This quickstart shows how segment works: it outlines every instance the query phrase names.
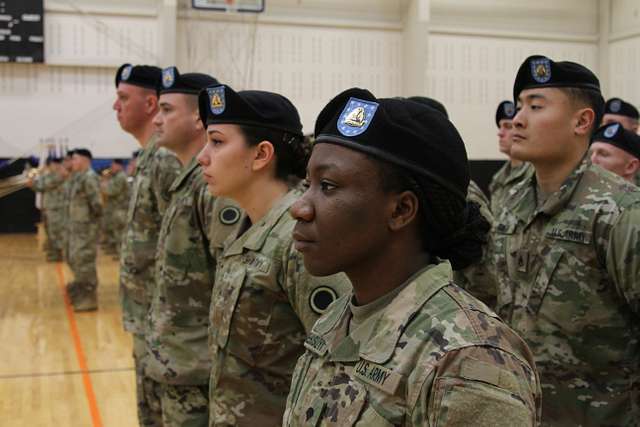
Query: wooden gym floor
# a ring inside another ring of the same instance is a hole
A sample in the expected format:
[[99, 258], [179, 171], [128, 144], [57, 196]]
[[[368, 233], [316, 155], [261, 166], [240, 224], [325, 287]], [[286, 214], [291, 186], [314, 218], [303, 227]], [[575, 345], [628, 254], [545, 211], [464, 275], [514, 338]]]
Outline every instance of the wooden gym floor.
[[72, 277], [68, 267], [61, 263], [47, 263], [41, 249], [41, 237], [34, 235], [0, 235], [0, 425], [4, 427], [39, 426], [70, 427], [125, 427], [137, 425], [135, 398], [135, 380], [131, 355], [131, 337], [122, 330], [117, 284], [118, 263], [109, 256], [99, 253], [98, 262], [99, 286], [99, 311], [90, 313], [74, 313], [65, 297], [64, 284]]

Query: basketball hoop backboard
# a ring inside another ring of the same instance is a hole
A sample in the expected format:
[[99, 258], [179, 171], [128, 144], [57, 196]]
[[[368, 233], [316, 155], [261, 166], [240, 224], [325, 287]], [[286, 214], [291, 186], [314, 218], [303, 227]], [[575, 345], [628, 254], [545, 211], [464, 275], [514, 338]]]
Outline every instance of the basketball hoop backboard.
[[232, 12], [245, 12], [260, 13], [264, 11], [265, 5], [265, 0], [192, 0], [192, 7], [195, 9]]

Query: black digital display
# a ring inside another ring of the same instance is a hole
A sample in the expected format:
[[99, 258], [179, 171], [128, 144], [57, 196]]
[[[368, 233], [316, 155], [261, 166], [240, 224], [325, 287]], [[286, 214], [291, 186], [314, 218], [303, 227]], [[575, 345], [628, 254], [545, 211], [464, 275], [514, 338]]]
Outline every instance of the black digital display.
[[44, 13], [43, 0], [0, 0], [0, 62], [44, 62]]

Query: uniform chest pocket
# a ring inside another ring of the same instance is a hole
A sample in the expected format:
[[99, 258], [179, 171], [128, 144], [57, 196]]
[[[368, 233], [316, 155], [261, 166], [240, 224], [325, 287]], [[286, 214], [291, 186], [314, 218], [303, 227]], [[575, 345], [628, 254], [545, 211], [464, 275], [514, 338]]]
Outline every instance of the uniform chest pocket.
[[538, 313], [551, 284], [552, 278], [554, 278], [559, 264], [563, 258], [566, 251], [562, 248], [555, 247], [550, 250], [548, 254], [544, 256], [542, 263], [535, 278], [533, 285], [530, 290], [527, 300], [526, 309], [532, 314], [536, 314]]
[[85, 197], [81, 194], [78, 194], [74, 197], [78, 197], [76, 201], [75, 199], [71, 206], [70, 212], [72, 221], [83, 222], [87, 222], [91, 220], [89, 211], [89, 207]]
[[352, 426], [361, 425], [360, 419], [367, 400], [367, 391], [364, 385], [348, 374], [342, 368], [331, 372], [322, 372], [317, 375], [312, 386], [305, 392], [304, 396], [300, 396], [300, 402], [293, 415], [292, 425], [317, 426]]
[[212, 300], [212, 307], [211, 326], [213, 343], [220, 348], [225, 348], [229, 337], [231, 324], [245, 279], [247, 273], [245, 268], [235, 268], [233, 269], [223, 269], [216, 280], [213, 291]]
[[131, 197], [129, 201], [129, 208], [127, 214], [127, 222], [132, 222], [134, 218], [137, 204], [138, 204], [138, 197], [140, 193], [140, 188], [142, 184], [142, 181], [139, 176], [136, 176], [132, 191]]

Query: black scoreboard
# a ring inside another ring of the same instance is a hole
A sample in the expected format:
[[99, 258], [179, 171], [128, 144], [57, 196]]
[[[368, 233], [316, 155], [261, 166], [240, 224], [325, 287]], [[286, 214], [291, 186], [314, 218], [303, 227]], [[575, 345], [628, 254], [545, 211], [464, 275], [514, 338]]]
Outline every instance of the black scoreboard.
[[0, 0], [0, 62], [44, 62], [44, 13], [43, 0]]

